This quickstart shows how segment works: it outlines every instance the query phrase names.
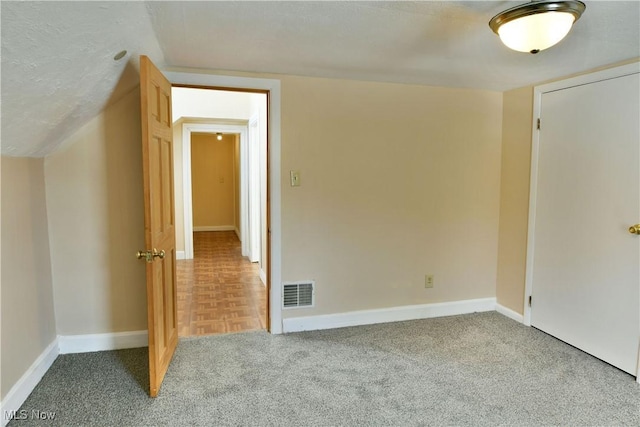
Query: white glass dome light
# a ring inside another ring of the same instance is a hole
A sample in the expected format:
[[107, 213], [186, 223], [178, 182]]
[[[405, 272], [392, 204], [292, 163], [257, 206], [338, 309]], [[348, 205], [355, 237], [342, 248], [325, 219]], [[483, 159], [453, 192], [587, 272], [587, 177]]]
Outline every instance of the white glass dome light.
[[537, 53], [537, 52], [548, 48], [556, 44], [564, 38], [569, 32], [573, 24], [575, 19], [572, 14], [563, 12], [550, 12], [542, 14], [530, 15], [505, 23], [499, 28], [498, 33], [503, 43], [508, 47], [516, 51]]
[[534, 1], [507, 10], [493, 17], [489, 23], [490, 28], [496, 33], [507, 47], [520, 52], [529, 52], [535, 54], [556, 44], [568, 34], [574, 22], [580, 18], [586, 7], [581, 1], [569, 0], [567, 1]]

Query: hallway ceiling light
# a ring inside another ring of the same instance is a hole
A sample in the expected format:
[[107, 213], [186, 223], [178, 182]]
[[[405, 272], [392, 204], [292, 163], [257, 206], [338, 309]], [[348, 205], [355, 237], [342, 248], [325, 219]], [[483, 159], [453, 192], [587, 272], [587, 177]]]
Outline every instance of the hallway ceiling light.
[[218, 141], [222, 140], [223, 136], [222, 133], [216, 133], [216, 136], [217, 140], [220, 140]]
[[583, 2], [575, 0], [565, 1], [534, 1], [505, 10], [492, 18], [489, 23], [490, 28], [497, 34], [505, 45], [513, 50], [535, 54], [560, 42], [569, 32], [574, 22], [580, 18], [586, 7]]

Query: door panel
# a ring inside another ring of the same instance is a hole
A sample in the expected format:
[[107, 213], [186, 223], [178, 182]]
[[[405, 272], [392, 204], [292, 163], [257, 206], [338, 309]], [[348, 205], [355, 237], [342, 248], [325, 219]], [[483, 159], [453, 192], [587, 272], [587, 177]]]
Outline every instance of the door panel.
[[640, 78], [635, 74], [541, 94], [541, 128], [539, 138], [537, 194], [535, 209], [535, 220], [531, 320], [532, 325], [636, 376], [640, 335], [640, 237], [628, 233], [629, 226], [640, 222]]
[[141, 55], [141, 99], [145, 221], [145, 238], [146, 250], [165, 254], [151, 257], [147, 262], [147, 285], [149, 349], [150, 395], [156, 398], [176, 347], [178, 338], [177, 322], [175, 253], [175, 217], [174, 212], [171, 104], [171, 85], [147, 57]]

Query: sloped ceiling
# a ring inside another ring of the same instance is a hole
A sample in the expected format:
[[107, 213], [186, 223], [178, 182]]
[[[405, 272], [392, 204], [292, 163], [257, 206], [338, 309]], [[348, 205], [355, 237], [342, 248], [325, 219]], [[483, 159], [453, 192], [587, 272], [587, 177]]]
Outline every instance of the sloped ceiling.
[[[146, 5], [139, 2], [1, 2], [2, 135], [1, 151], [3, 155], [40, 157], [53, 152], [66, 138], [99, 113], [104, 107], [135, 87], [139, 83], [138, 56], [144, 53], [162, 66], [164, 62], [163, 55], [152, 27]], [[121, 61], [114, 61], [114, 55], [125, 49], [129, 52]]]
[[[65, 138], [138, 83], [138, 55], [146, 54], [161, 67], [186, 67], [275, 73], [486, 89], [502, 91], [535, 83], [640, 56], [640, 2], [587, 1], [587, 10], [566, 39], [553, 48], [534, 55], [513, 52], [503, 46], [486, 24], [493, 15], [520, 2], [493, 1], [401, 2], [194, 2], [2, 2], [2, 154], [18, 156], [44, 156], [54, 151]], [[113, 56], [125, 48], [129, 53], [122, 61], [114, 61]]]

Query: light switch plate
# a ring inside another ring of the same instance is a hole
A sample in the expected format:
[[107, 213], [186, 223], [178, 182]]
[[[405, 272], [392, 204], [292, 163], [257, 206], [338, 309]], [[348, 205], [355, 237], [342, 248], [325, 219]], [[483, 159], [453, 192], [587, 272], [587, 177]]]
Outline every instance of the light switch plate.
[[290, 184], [292, 187], [296, 187], [300, 186], [300, 172], [298, 171], [291, 170], [290, 173]]
[[432, 274], [428, 274], [426, 275], [425, 276], [425, 288], [433, 288], [434, 286], [434, 277]]

